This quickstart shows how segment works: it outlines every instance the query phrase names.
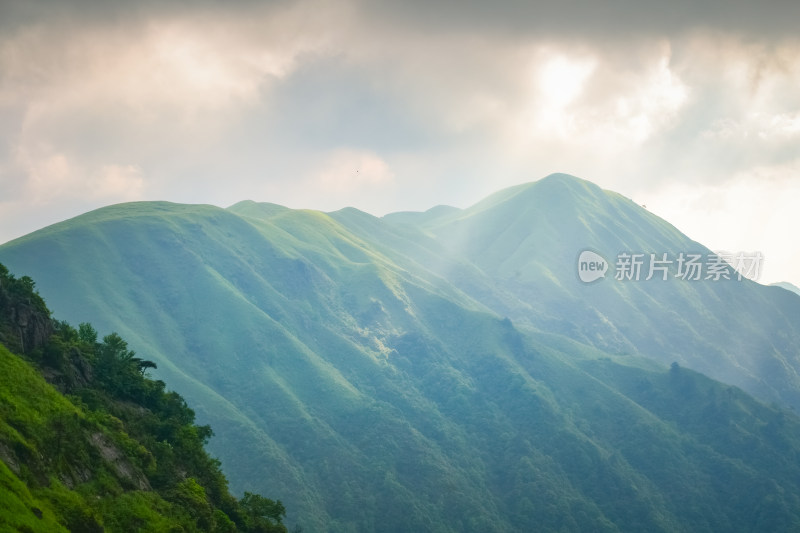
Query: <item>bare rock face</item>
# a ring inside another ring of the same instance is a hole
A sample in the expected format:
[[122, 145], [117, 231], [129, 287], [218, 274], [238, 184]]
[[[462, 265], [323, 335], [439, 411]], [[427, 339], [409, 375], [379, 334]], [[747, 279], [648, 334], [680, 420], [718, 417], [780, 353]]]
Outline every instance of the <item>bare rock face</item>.
[[150, 483], [143, 473], [133, 466], [122, 451], [106, 436], [99, 432], [90, 435], [90, 441], [99, 452], [102, 458], [110, 464], [120, 479], [127, 482], [136, 489], [146, 491], [152, 490]]
[[72, 347], [66, 357], [60, 361], [49, 360], [45, 358], [44, 362], [40, 369], [41, 372], [46, 381], [55, 387], [63, 394], [70, 394], [76, 390], [87, 386], [92, 382], [94, 373], [91, 364], [81, 354], [77, 348]]
[[28, 353], [44, 345], [53, 333], [54, 330], [51, 318], [47, 315], [36, 309], [30, 303], [24, 302], [20, 302], [11, 306], [10, 313], [11, 326], [17, 330], [20, 346], [23, 353]]
[[49, 312], [43, 300], [35, 289], [35, 283], [29, 276], [24, 276], [18, 279], [11, 275], [6, 267], [0, 263], [0, 341], [14, 352], [29, 353], [45, 345], [54, 331], [54, 325]]
[[78, 387], [86, 386], [93, 380], [93, 370], [91, 366], [80, 354], [77, 350], [73, 348], [70, 354], [71, 375], [74, 382], [73, 386]]

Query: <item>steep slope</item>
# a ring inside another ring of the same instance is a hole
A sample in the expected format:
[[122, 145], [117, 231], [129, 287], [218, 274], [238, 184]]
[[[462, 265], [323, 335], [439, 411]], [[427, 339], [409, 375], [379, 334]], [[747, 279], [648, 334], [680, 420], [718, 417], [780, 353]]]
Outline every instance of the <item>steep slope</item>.
[[[0, 263], [0, 504], [0, 531], [43, 532], [161, 531], [266, 532], [285, 533], [282, 505], [257, 495], [248, 495], [240, 502], [231, 496], [218, 462], [208, 456], [202, 447], [212, 430], [194, 424], [194, 413], [179, 395], [165, 391], [164, 382], [150, 380], [144, 373], [153, 363], [136, 357], [118, 335], [112, 333], [98, 342], [96, 330], [84, 322], [77, 331], [65, 322], [53, 321], [31, 278], [16, 278]], [[24, 351], [24, 355], [13, 354], [8, 347]]]
[[[0, 248], [0, 258], [18, 271], [33, 274], [58, 315], [123, 334], [140, 355], [158, 362], [158, 374], [196, 406], [199, 420], [216, 428], [210, 447], [220, 457], [236, 491], [251, 490], [280, 495], [291, 519], [314, 531], [456, 531], [588, 530], [719, 531], [791, 526], [798, 524], [798, 422], [794, 415], [758, 403], [747, 395], [676, 366], [672, 371], [636, 356], [636, 344], [622, 332], [614, 342], [634, 355], [614, 356], [585, 344], [598, 326], [552, 294], [552, 308], [523, 296], [540, 276], [561, 280], [563, 266], [515, 273], [529, 264], [519, 238], [530, 223], [503, 219], [514, 209], [538, 217], [538, 208], [525, 212], [527, 186], [508, 191], [469, 211], [440, 208], [421, 216], [409, 213], [381, 220], [351, 209], [328, 215], [245, 202], [228, 209], [160, 203], [136, 203], [109, 207], [37, 232]], [[541, 265], [569, 255], [571, 273], [577, 253], [554, 248], [566, 242], [545, 228], [535, 235], [554, 249], [542, 250]], [[680, 245], [682, 237], [662, 221], [655, 246]], [[607, 284], [617, 297], [635, 297]], [[704, 417], [714, 418], [711, 430], [703, 430]], [[492, 223], [506, 226], [492, 230], [478, 230]], [[512, 261], [500, 256], [520, 249]], [[465, 245], [472, 230], [477, 244]], [[580, 226], [570, 230], [580, 242]], [[498, 246], [485, 254], [480, 246]]]

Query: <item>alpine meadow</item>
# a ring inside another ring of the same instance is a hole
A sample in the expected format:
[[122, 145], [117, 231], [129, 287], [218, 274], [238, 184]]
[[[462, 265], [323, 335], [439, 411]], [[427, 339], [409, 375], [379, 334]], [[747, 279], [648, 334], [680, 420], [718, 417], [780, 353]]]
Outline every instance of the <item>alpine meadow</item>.
[[[713, 252], [628, 198], [567, 174], [557, 174], [500, 191], [465, 209], [446, 206], [376, 217], [351, 207], [330, 213], [245, 201], [227, 208], [159, 202], [135, 202], [107, 206], [0, 245], [0, 261], [7, 269], [0, 290], [25, 278], [22, 304], [36, 303], [45, 338], [25, 347], [31, 322], [15, 311], [1, 335], [0, 480], [22, 517], [13, 527], [0, 522], [2, 531], [60, 531], [79, 519], [110, 531], [220, 530], [269, 531], [295, 527], [307, 532], [794, 531], [800, 529], [800, 348], [800, 294], [741, 278], [726, 264], [719, 279], [681, 279], [677, 261], [650, 279], [616, 279], [612, 272], [589, 284], [578, 279], [578, 254], [588, 249], [612, 264], [621, 253], [674, 257]], [[70, 468], [72, 448], [53, 448], [37, 421], [36, 410], [77, 425], [60, 431], [83, 458]], [[104, 353], [133, 363], [130, 389], [104, 379]], [[66, 383], [46, 357], [54, 352], [71, 372], [84, 367], [97, 379]], [[39, 457], [33, 470], [19, 467], [23, 457]], [[45, 350], [49, 337], [60, 339], [61, 351]], [[95, 505], [94, 491], [116, 494]], [[119, 447], [133, 458], [113, 461]], [[123, 518], [142, 514], [140, 526]], [[80, 510], [70, 518], [62, 509]]]

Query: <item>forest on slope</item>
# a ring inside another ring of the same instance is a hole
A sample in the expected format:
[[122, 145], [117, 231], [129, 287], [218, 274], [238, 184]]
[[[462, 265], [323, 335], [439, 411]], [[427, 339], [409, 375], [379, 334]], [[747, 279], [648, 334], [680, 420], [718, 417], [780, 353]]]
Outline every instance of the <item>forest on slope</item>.
[[240, 501], [231, 495], [218, 461], [207, 454], [203, 447], [212, 434], [210, 426], [196, 426], [194, 413], [179, 394], [165, 390], [165, 382], [148, 378], [147, 370], [157, 368], [153, 362], [138, 358], [119, 335], [112, 333], [99, 340], [97, 331], [86, 322], [76, 329], [63, 321], [54, 320], [30, 277], [17, 278], [0, 263], [0, 503], [0, 531], [29, 532], [141, 532], [146, 531], [285, 532], [283, 504], [248, 492]]

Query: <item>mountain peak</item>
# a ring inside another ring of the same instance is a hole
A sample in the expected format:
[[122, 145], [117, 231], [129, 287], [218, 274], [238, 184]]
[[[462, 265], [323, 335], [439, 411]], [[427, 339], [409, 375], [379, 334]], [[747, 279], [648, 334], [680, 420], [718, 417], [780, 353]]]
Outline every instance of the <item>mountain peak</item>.
[[276, 215], [288, 211], [289, 208], [276, 204], [267, 202], [256, 202], [252, 200], [244, 200], [228, 207], [226, 210], [238, 215], [263, 220], [267, 220]]
[[532, 183], [548, 183], [557, 182], [571, 185], [584, 184], [595, 185], [591, 182], [567, 173], [552, 173]]
[[565, 173], [554, 173], [535, 181], [528, 182], [502, 189], [464, 210], [464, 216], [469, 216], [505, 204], [502, 209], [515, 211], [526, 210], [533, 202], [542, 207], [547, 207], [559, 209], [566, 209], [576, 204], [580, 198], [606, 199], [605, 191], [598, 186], [591, 182]]
[[575, 194], [581, 194], [604, 195], [606, 191], [591, 181], [580, 178], [569, 174], [561, 173], [554, 173], [530, 184], [538, 189], [552, 189], [556, 187], [565, 188]]

